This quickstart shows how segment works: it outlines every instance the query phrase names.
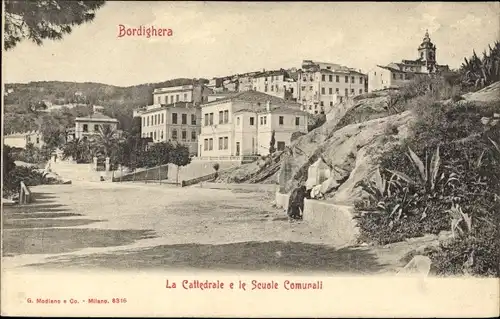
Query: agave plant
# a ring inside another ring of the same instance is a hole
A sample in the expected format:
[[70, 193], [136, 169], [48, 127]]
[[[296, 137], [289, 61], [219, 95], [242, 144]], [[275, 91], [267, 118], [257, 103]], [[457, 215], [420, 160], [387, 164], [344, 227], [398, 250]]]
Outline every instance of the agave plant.
[[396, 175], [394, 174], [387, 180], [381, 173], [379, 168], [377, 168], [372, 175], [370, 179], [359, 182], [356, 186], [360, 186], [368, 195], [371, 201], [377, 203], [377, 207], [384, 209], [382, 200], [386, 197], [391, 197], [391, 186], [396, 186], [397, 184]]
[[[426, 151], [425, 157], [425, 161], [422, 161], [414, 152], [410, 147], [407, 155], [414, 167], [417, 171], [418, 175], [418, 180], [414, 180], [407, 175], [401, 172], [397, 171], [387, 170], [411, 185], [423, 187], [427, 192], [431, 192], [435, 190], [436, 186], [440, 181], [445, 179], [444, 173], [439, 176], [441, 161], [439, 153], [439, 145], [434, 153], [430, 159]], [[448, 184], [455, 177], [450, 175], [447, 180]]]

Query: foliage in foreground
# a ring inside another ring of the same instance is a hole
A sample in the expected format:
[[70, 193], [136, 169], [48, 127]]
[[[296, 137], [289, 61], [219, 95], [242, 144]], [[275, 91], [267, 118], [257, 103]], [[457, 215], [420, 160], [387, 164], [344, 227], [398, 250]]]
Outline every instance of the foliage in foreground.
[[498, 236], [500, 193], [500, 153], [498, 147], [500, 140], [500, 128], [499, 123], [485, 125], [481, 120], [485, 117], [493, 118], [495, 113], [500, 115], [500, 106], [496, 104], [473, 103], [460, 101], [446, 104], [420, 102], [414, 105], [418, 120], [412, 128], [413, 135], [406, 142], [383, 155], [380, 164], [380, 170], [375, 172], [371, 179], [364, 181], [360, 184], [369, 196], [368, 200], [356, 204], [361, 232], [361, 240], [382, 244], [395, 242], [429, 233], [436, 234], [446, 229], [453, 232], [454, 240], [443, 244], [436, 250], [428, 253], [439, 275], [456, 274], [498, 275], [499, 253]]

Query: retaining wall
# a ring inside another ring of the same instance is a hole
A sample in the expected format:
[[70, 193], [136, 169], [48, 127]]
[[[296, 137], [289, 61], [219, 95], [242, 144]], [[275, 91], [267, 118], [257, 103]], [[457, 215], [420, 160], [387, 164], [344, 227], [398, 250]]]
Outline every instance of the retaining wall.
[[161, 178], [162, 180], [166, 180], [168, 177], [169, 166], [166, 164], [159, 167], [161, 168], [155, 167], [146, 169], [139, 171], [126, 174], [120, 177], [113, 177], [112, 182], [128, 181], [134, 181], [153, 180], [157, 180]]
[[219, 183], [207, 182], [203, 182], [199, 184], [201, 188], [220, 189], [243, 190], [251, 191], [256, 192], [275, 192], [278, 186], [274, 184], [256, 184], [234, 183]]
[[281, 208], [282, 208], [285, 210], [289, 209], [288, 208], [288, 204], [290, 196], [290, 194], [284, 194], [277, 192], [276, 191], [275, 203], [276, 207]]
[[333, 203], [319, 200], [305, 199], [303, 217], [305, 221], [325, 230], [332, 238], [336, 242], [343, 245], [351, 245], [356, 243], [356, 240], [359, 234], [359, 230], [353, 217], [354, 208], [351, 206], [338, 205]]

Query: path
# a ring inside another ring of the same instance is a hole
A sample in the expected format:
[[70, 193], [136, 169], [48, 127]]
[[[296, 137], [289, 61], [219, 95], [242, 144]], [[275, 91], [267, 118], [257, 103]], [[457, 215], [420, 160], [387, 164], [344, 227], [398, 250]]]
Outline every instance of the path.
[[352, 273], [365, 274], [379, 272], [383, 267], [368, 249], [336, 248], [326, 235], [304, 223], [289, 223], [283, 212], [270, 206], [271, 198], [264, 198], [262, 193], [237, 193], [226, 190], [215, 190], [189, 187], [183, 188], [166, 185], [79, 182], [72, 185], [45, 185], [32, 188], [38, 199], [31, 207], [5, 208], [4, 237], [4, 267], [79, 268], [138, 269], [203, 269], [260, 270], [286, 272], [301, 272]]

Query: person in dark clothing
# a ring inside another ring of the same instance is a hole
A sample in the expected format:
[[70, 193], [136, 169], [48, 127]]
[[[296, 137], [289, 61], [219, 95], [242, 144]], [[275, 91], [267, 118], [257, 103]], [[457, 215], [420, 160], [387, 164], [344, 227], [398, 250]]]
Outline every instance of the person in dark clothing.
[[304, 199], [310, 198], [310, 190], [307, 190], [305, 185], [296, 188], [292, 191], [289, 199], [289, 203], [287, 211], [288, 218], [299, 220], [303, 218], [302, 214], [304, 207]]

